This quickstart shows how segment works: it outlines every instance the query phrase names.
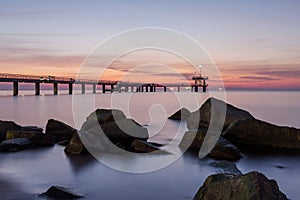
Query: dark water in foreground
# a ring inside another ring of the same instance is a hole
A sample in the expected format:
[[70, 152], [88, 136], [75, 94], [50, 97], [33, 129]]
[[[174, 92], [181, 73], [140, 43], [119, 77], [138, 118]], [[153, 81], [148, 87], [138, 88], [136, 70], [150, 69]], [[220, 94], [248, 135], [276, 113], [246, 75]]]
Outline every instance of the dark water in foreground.
[[[208, 175], [216, 173], [216, 170], [208, 165], [214, 160], [207, 159], [199, 160], [193, 155], [186, 154], [171, 165], [157, 171], [139, 174], [125, 173], [110, 168], [102, 164], [90, 156], [69, 156], [65, 154], [62, 147], [58, 145], [52, 148], [44, 148], [6, 154], [0, 154], [0, 177], [9, 181], [14, 187], [24, 191], [29, 194], [28, 199], [38, 199], [37, 194], [44, 191], [51, 185], [61, 185], [75, 188], [89, 199], [191, 199]], [[48, 118], [55, 118], [75, 126], [72, 115], [72, 97], [67, 95], [53, 96], [0, 97], [0, 119], [12, 120], [24, 125], [37, 125], [44, 127]], [[300, 108], [299, 104], [300, 94], [295, 92], [228, 92], [227, 96], [228, 102], [248, 110], [256, 117], [276, 124], [300, 127]], [[300, 172], [300, 155], [266, 155], [263, 151], [260, 155], [248, 155], [237, 163], [239, 169], [244, 173], [255, 170], [262, 172], [269, 178], [277, 180], [281, 190], [291, 199], [298, 199], [300, 192], [299, 188], [300, 182], [299, 176]], [[181, 123], [166, 120], [163, 129], [159, 130], [159, 123], [163, 117], [152, 112], [156, 109], [166, 116], [178, 109], [176, 102], [169, 96], [160, 93], [148, 95], [138, 95], [134, 97], [136, 103], [125, 113], [143, 124], [149, 124], [150, 133], [154, 136], [153, 141], [166, 142], [173, 138]], [[96, 107], [110, 107], [111, 95], [97, 95]], [[122, 165], [133, 166], [142, 164], [137, 160], [122, 160]], [[0, 199], [15, 199], [19, 196], [8, 194]], [[85, 98], [90, 97], [92, 94], [80, 95], [83, 103]], [[201, 103], [208, 97], [204, 95], [198, 97]], [[188, 105], [191, 110], [196, 109], [197, 105]], [[164, 160], [166, 155], [159, 155], [159, 159]], [[163, 109], [157, 104], [165, 105]], [[285, 167], [280, 170], [277, 165]], [[189, 104], [190, 100], [184, 103]]]

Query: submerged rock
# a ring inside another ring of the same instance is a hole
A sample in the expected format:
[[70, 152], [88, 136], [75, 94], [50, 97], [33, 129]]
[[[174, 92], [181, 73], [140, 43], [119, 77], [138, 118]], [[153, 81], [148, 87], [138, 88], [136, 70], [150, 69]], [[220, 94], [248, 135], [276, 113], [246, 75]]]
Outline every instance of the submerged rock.
[[[220, 136], [216, 144], [211, 144], [214, 145], [214, 146], [210, 152], [209, 151], [208, 156], [214, 159], [219, 160], [225, 160], [234, 161], [238, 160], [243, 157], [242, 154], [237, 147], [232, 144], [227, 140]], [[190, 151], [197, 152], [199, 152], [205, 138], [206, 133], [205, 130], [199, 130], [195, 131], [187, 131], [184, 135], [184, 136], [179, 145], [181, 147]]]
[[73, 190], [60, 186], [51, 186], [46, 192], [41, 194], [40, 196], [44, 197], [48, 197], [54, 199], [74, 199], [83, 198], [84, 196], [80, 194], [75, 193]]
[[239, 120], [231, 124], [226, 130], [223, 135], [226, 138], [236, 145], [242, 147], [250, 147], [251, 149], [256, 148], [281, 148], [295, 150], [300, 150], [300, 129], [279, 126], [255, 119], [246, 119], [244, 120]]
[[30, 139], [26, 138], [15, 138], [13, 139], [6, 140], [0, 143], [0, 152], [13, 152], [22, 150], [34, 147]]
[[230, 200], [234, 199], [253, 200], [287, 200], [286, 195], [281, 192], [275, 180], [270, 180], [266, 178], [263, 174], [256, 172], [251, 172], [244, 175], [237, 176], [232, 174], [222, 174], [212, 175], [207, 178], [194, 197], [194, 200], [211, 200], [215, 199]]
[[179, 120], [186, 120], [191, 114], [191, 113], [188, 109], [184, 108], [183, 108], [179, 110], [170, 116], [168, 119]]
[[77, 132], [77, 130], [66, 124], [57, 120], [51, 119], [49, 119], [46, 126], [46, 134], [49, 134], [55, 137], [56, 138], [56, 142], [60, 142], [61, 141], [66, 140], [70, 141], [73, 135], [73, 134]]
[[79, 133], [75, 133], [69, 143], [66, 147], [64, 151], [67, 153], [72, 154], [78, 155], [83, 154], [88, 152], [84, 146], [78, 134]]
[[237, 168], [236, 164], [235, 164], [232, 162], [221, 160], [223, 161], [216, 161], [210, 164], [212, 166], [216, 168], [217, 168], [218, 172], [220, 173], [231, 174], [238, 175], [242, 175], [242, 172]]
[[[215, 98], [209, 98], [200, 108], [200, 109], [192, 113], [191, 114], [190, 116], [187, 120], [187, 126], [189, 130], [198, 129], [199, 127], [203, 127], [208, 128], [211, 122], [212, 110], [214, 111], [215, 115], [214, 123], [221, 121], [225, 117], [224, 125], [223, 128], [225, 128], [229, 126], [233, 121], [241, 119], [253, 119], [254, 117], [248, 112], [244, 110], [238, 108], [230, 104], [228, 104], [221, 100], [219, 100]], [[224, 114], [223, 118], [222, 114]]]

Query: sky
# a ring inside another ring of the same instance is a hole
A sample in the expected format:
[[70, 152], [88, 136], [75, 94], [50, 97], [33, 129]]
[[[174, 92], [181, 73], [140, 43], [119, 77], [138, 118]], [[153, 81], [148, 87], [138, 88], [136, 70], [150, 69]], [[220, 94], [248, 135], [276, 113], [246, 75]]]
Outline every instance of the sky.
[[[0, 6], [0, 73], [4, 73], [76, 77], [81, 65], [87, 56], [101, 43], [113, 36], [127, 30], [145, 27], [157, 27], [177, 31], [197, 41], [206, 51], [216, 66], [227, 89], [295, 90], [300, 90], [300, 1], [292, 0], [239, 1], [235, 0], [217, 1], [167, 0], [163, 1], [129, 0], [116, 1], [68, 0], [54, 0], [50, 1], [30, 0], [2, 0]], [[122, 56], [113, 62], [111, 69], [106, 71], [104, 79], [126, 79], [135, 75], [134, 79], [138, 81], [158, 81], [180, 82], [178, 73], [189, 79], [198, 72], [195, 68], [191, 67], [186, 60], [169, 52], [164, 52], [152, 50], [145, 50], [130, 53]], [[198, 64], [203, 64], [202, 73], [212, 77], [210, 73], [210, 65], [200, 59]], [[106, 61], [111, 58], [108, 52], [99, 55], [101, 59]], [[179, 41], [170, 38], [169, 42], [181, 48]], [[98, 62], [96, 67], [103, 68], [105, 63]], [[210, 84], [219, 81], [211, 77]], [[189, 47], [181, 46], [185, 51], [189, 51]], [[149, 38], [156, 39], [156, 35], [149, 35]], [[131, 73], [133, 68], [139, 72]]]

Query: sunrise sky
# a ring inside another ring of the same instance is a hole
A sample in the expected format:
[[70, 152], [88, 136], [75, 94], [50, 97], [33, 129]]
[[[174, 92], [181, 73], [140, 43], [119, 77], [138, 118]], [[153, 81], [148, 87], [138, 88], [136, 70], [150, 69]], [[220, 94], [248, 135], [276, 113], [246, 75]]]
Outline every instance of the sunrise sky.
[[[63, 76], [74, 77], [84, 59], [97, 45], [113, 35], [126, 30], [142, 27], [159, 27], [176, 30], [193, 38], [204, 47], [217, 65], [219, 69], [227, 89], [271, 89], [300, 90], [300, 1], [294, 0], [270, 0], [234, 1], [230, 0], [222, 1], [184, 1], [180, 0], [150, 1], [143, 0], [97, 1], [89, 0], [85, 1], [61, 0], [43, 1], [37, 0], [8, 0], [0, 2], [0, 73], [9, 73]], [[139, 64], [142, 60], [147, 63], [155, 62], [149, 58], [155, 58], [156, 63], [168, 59], [167, 63], [174, 66], [187, 76], [191, 76], [196, 72], [189, 69], [175, 58], [169, 55], [157, 55], [153, 52], [148, 52], [137, 56], [131, 56], [121, 59], [115, 67], [112, 73], [107, 73], [107, 79], [115, 79], [127, 72], [126, 68]], [[158, 79], [172, 79], [172, 74], [159, 67], [148, 65], [152, 70], [151, 75]], [[147, 80], [147, 74], [140, 74], [137, 79]], [[171, 42], [176, 44], [176, 40]], [[104, 60], [106, 55], [102, 55]]]

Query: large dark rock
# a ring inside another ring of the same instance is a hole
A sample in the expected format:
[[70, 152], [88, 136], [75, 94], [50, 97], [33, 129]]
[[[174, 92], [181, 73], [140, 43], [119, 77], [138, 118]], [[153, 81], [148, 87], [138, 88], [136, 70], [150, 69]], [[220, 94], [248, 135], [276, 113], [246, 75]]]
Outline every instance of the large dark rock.
[[218, 172], [218, 173], [222, 173], [238, 175], [242, 175], [242, 173], [233, 162], [228, 162], [230, 161], [221, 160], [223, 161], [216, 161], [210, 164], [212, 166], [216, 168]]
[[31, 139], [32, 143], [36, 146], [39, 147], [43, 147], [43, 146], [47, 147], [48, 146], [52, 146], [54, 145], [56, 141], [56, 137], [52, 136], [54, 135], [46, 134], [40, 134], [32, 138]]
[[55, 137], [56, 138], [56, 142], [60, 142], [61, 141], [66, 140], [70, 141], [73, 135], [73, 134], [77, 132], [77, 130], [66, 124], [57, 120], [51, 119], [49, 119], [46, 126], [46, 134], [49, 134]]
[[74, 199], [83, 198], [84, 196], [80, 194], [75, 193], [73, 190], [60, 186], [51, 186], [46, 192], [41, 194], [40, 196], [44, 197], [48, 197], [52, 199]]
[[22, 150], [34, 147], [30, 139], [26, 138], [13, 138], [15, 139], [6, 140], [0, 143], [0, 152], [13, 152]]
[[[209, 98], [200, 108], [200, 109], [192, 113], [191, 114], [189, 118], [187, 120], [187, 126], [189, 130], [198, 129], [199, 127], [203, 127], [208, 128], [210, 125], [211, 121], [211, 117], [214, 116], [213, 123], [215, 123], [215, 125], [220, 125], [216, 123], [221, 123], [222, 119], [225, 120], [224, 123], [223, 128], [225, 128], [229, 126], [233, 121], [241, 119], [253, 119], [254, 117], [248, 112], [244, 110], [238, 108], [230, 104], [228, 104], [221, 100], [219, 100], [215, 98]], [[213, 116], [212, 113], [216, 113]]]
[[[208, 154], [208, 156], [214, 159], [219, 160], [225, 160], [234, 161], [238, 160], [243, 157], [241, 153], [237, 147], [232, 144], [227, 140], [220, 136], [216, 143], [212, 149]], [[179, 145], [181, 147], [184, 149], [188, 149], [190, 151], [195, 152], [199, 152], [205, 138], [206, 133], [204, 129], [200, 130], [194, 131], [187, 131], [184, 135], [184, 136]]]
[[188, 109], [184, 108], [183, 108], [179, 110], [170, 116], [168, 119], [177, 120], [186, 120], [191, 114], [191, 113]]
[[216, 199], [229, 200], [235, 199], [250, 200], [287, 200], [287, 197], [280, 191], [276, 181], [267, 179], [263, 174], [256, 172], [251, 172], [244, 175], [238, 176], [230, 174], [222, 174], [212, 175], [207, 178], [194, 197], [194, 200], [212, 200]]
[[66, 147], [64, 151], [67, 153], [72, 154], [79, 155], [84, 154], [88, 152], [84, 146], [78, 134], [79, 133], [75, 133], [69, 143]]
[[12, 121], [4, 121], [0, 120], [0, 141], [4, 141], [6, 138], [6, 134], [8, 130], [17, 130], [21, 129], [21, 126]]
[[132, 119], [127, 119], [125, 115], [124, 115], [122, 111], [116, 110], [98, 109], [87, 117], [86, 121], [80, 129], [82, 133], [87, 132], [92, 132], [98, 134], [101, 130], [109, 140], [114, 144], [124, 149], [129, 149], [132, 142], [137, 139], [142, 140], [146, 142], [149, 137], [147, 129], [143, 127], [136, 122]]
[[231, 124], [226, 130], [223, 135], [234, 144], [241, 147], [250, 147], [251, 149], [258, 148], [280, 148], [296, 150], [300, 150], [300, 129], [293, 128], [287, 127], [283, 127], [275, 125], [255, 119], [246, 119], [244, 120], [239, 120]]

